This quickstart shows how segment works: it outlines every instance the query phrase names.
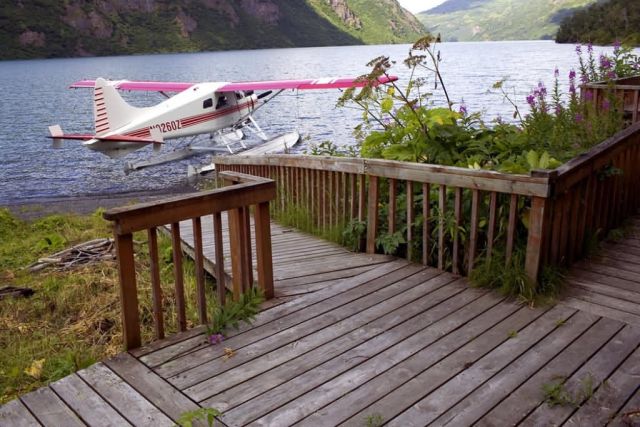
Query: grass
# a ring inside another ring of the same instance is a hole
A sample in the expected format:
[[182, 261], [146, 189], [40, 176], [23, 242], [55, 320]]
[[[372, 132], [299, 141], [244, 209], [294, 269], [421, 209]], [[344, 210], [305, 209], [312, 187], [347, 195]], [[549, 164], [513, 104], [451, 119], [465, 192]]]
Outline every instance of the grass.
[[525, 254], [520, 250], [515, 249], [510, 263], [505, 263], [504, 254], [499, 251], [489, 260], [485, 257], [481, 257], [469, 277], [470, 282], [475, 286], [495, 289], [503, 295], [514, 297], [530, 305], [546, 305], [554, 302], [564, 289], [564, 272], [559, 268], [544, 266], [539, 277], [539, 281], [537, 285], [532, 284], [527, 275], [524, 266], [524, 260]]
[[[328, 224], [324, 227], [320, 227], [316, 226], [313, 220], [314, 216], [307, 208], [293, 203], [284, 203], [284, 209], [279, 208], [279, 199], [271, 203], [271, 216], [281, 225], [293, 227], [321, 238], [338, 244], [352, 248], [354, 245], [352, 241], [354, 238], [349, 235], [347, 235], [352, 226], [343, 219], [338, 220], [336, 224]], [[281, 191], [279, 197], [287, 200], [286, 194]], [[328, 215], [326, 220], [329, 221]]]
[[595, 381], [591, 373], [587, 373], [580, 381], [578, 388], [572, 392], [566, 388], [566, 378], [561, 376], [553, 379], [549, 382], [542, 385], [542, 389], [544, 400], [550, 407], [559, 406], [569, 406], [578, 407], [584, 402], [593, 396]]
[[[0, 377], [0, 404], [122, 351], [122, 334], [117, 267], [115, 261], [105, 261], [66, 271], [46, 270], [31, 274], [23, 268], [40, 258], [68, 246], [96, 238], [111, 236], [109, 224], [103, 220], [101, 211], [88, 216], [66, 215], [51, 215], [33, 222], [24, 222], [14, 217], [5, 209], [0, 209], [0, 286], [11, 285], [30, 288], [36, 291], [32, 298], [0, 299]], [[153, 337], [153, 322], [146, 239], [146, 233], [134, 236], [137, 243], [137, 280], [143, 341], [151, 341]], [[175, 300], [173, 289], [173, 267], [169, 240], [160, 236], [161, 277], [163, 296], [166, 334], [176, 331]], [[188, 326], [196, 324], [194, 264], [185, 258], [184, 267]], [[215, 298], [208, 298], [209, 312], [215, 307]]]

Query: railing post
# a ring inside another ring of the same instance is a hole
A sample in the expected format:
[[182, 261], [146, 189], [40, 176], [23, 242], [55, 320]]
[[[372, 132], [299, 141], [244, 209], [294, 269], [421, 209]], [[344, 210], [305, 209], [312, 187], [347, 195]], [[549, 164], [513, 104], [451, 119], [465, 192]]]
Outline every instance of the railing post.
[[269, 202], [265, 202], [256, 206], [254, 217], [255, 227], [256, 248], [258, 283], [264, 292], [265, 298], [271, 300], [274, 296], [274, 281], [273, 276], [272, 253], [270, 226]]
[[547, 214], [547, 207], [548, 199], [539, 197], [533, 197], [531, 207], [529, 218], [529, 230], [526, 251], [525, 270], [528, 277], [533, 284], [537, 283], [538, 276], [543, 256], [544, 241], [547, 234], [548, 224], [546, 220]]
[[238, 208], [228, 211], [229, 225], [229, 235], [232, 270], [232, 282], [234, 299], [238, 300], [243, 291], [245, 280], [244, 274], [245, 272], [243, 256], [245, 252], [244, 246], [246, 241], [243, 235], [245, 231], [243, 224], [243, 214], [241, 208]]
[[118, 267], [120, 283], [120, 296], [122, 307], [122, 318], [124, 338], [124, 342], [126, 350], [131, 350], [141, 346], [141, 339], [138, 307], [138, 303], [133, 242], [133, 238], [131, 233], [121, 235], [116, 232], [114, 236], [118, 263]]
[[525, 262], [525, 271], [532, 284], [537, 284], [538, 276], [544, 255], [547, 241], [550, 237], [550, 230], [551, 226], [550, 215], [550, 208], [551, 202], [550, 198], [555, 192], [554, 188], [557, 175], [557, 171], [532, 171], [531, 176], [549, 178], [549, 188], [548, 197], [532, 197], [531, 208], [529, 218], [528, 238], [527, 242]]
[[379, 186], [378, 188], [379, 181], [377, 176], [369, 176], [369, 191], [367, 215], [368, 215], [367, 222], [367, 234], [366, 251], [369, 255], [375, 253], [376, 243], [375, 243], [378, 221], [378, 219]]

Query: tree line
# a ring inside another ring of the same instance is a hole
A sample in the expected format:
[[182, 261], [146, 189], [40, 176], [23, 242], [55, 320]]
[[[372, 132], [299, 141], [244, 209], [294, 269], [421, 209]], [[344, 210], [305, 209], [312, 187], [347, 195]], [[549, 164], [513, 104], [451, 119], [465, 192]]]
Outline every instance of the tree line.
[[592, 43], [601, 45], [612, 44], [616, 42], [632, 45], [640, 45], [640, 2], [625, 0], [609, 0], [604, 2], [600, 1], [588, 7], [579, 10], [562, 20], [555, 40], [560, 43]]

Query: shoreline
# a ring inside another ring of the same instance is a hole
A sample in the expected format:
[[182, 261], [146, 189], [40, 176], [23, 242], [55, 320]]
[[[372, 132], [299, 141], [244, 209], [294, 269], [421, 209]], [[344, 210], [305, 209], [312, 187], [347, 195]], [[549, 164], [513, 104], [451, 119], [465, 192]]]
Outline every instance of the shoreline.
[[161, 191], [141, 191], [125, 193], [102, 194], [90, 195], [57, 197], [38, 199], [13, 200], [0, 204], [0, 208], [6, 208], [14, 215], [22, 220], [34, 220], [48, 215], [59, 214], [67, 214], [88, 215], [100, 208], [108, 209], [182, 195], [197, 192], [197, 186], [186, 186], [174, 187]]

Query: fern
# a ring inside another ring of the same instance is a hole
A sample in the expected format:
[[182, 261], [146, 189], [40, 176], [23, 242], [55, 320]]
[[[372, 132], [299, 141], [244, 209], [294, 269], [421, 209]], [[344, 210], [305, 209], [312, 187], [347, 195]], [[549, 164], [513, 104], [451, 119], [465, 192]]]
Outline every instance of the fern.
[[247, 292], [242, 294], [237, 301], [232, 300], [228, 300], [224, 306], [217, 305], [213, 312], [212, 319], [212, 325], [207, 329], [210, 335], [223, 333], [221, 332], [228, 328], [237, 328], [241, 321], [249, 323], [254, 320], [255, 316], [259, 313], [260, 305], [265, 299], [262, 290], [258, 288], [252, 288]]

